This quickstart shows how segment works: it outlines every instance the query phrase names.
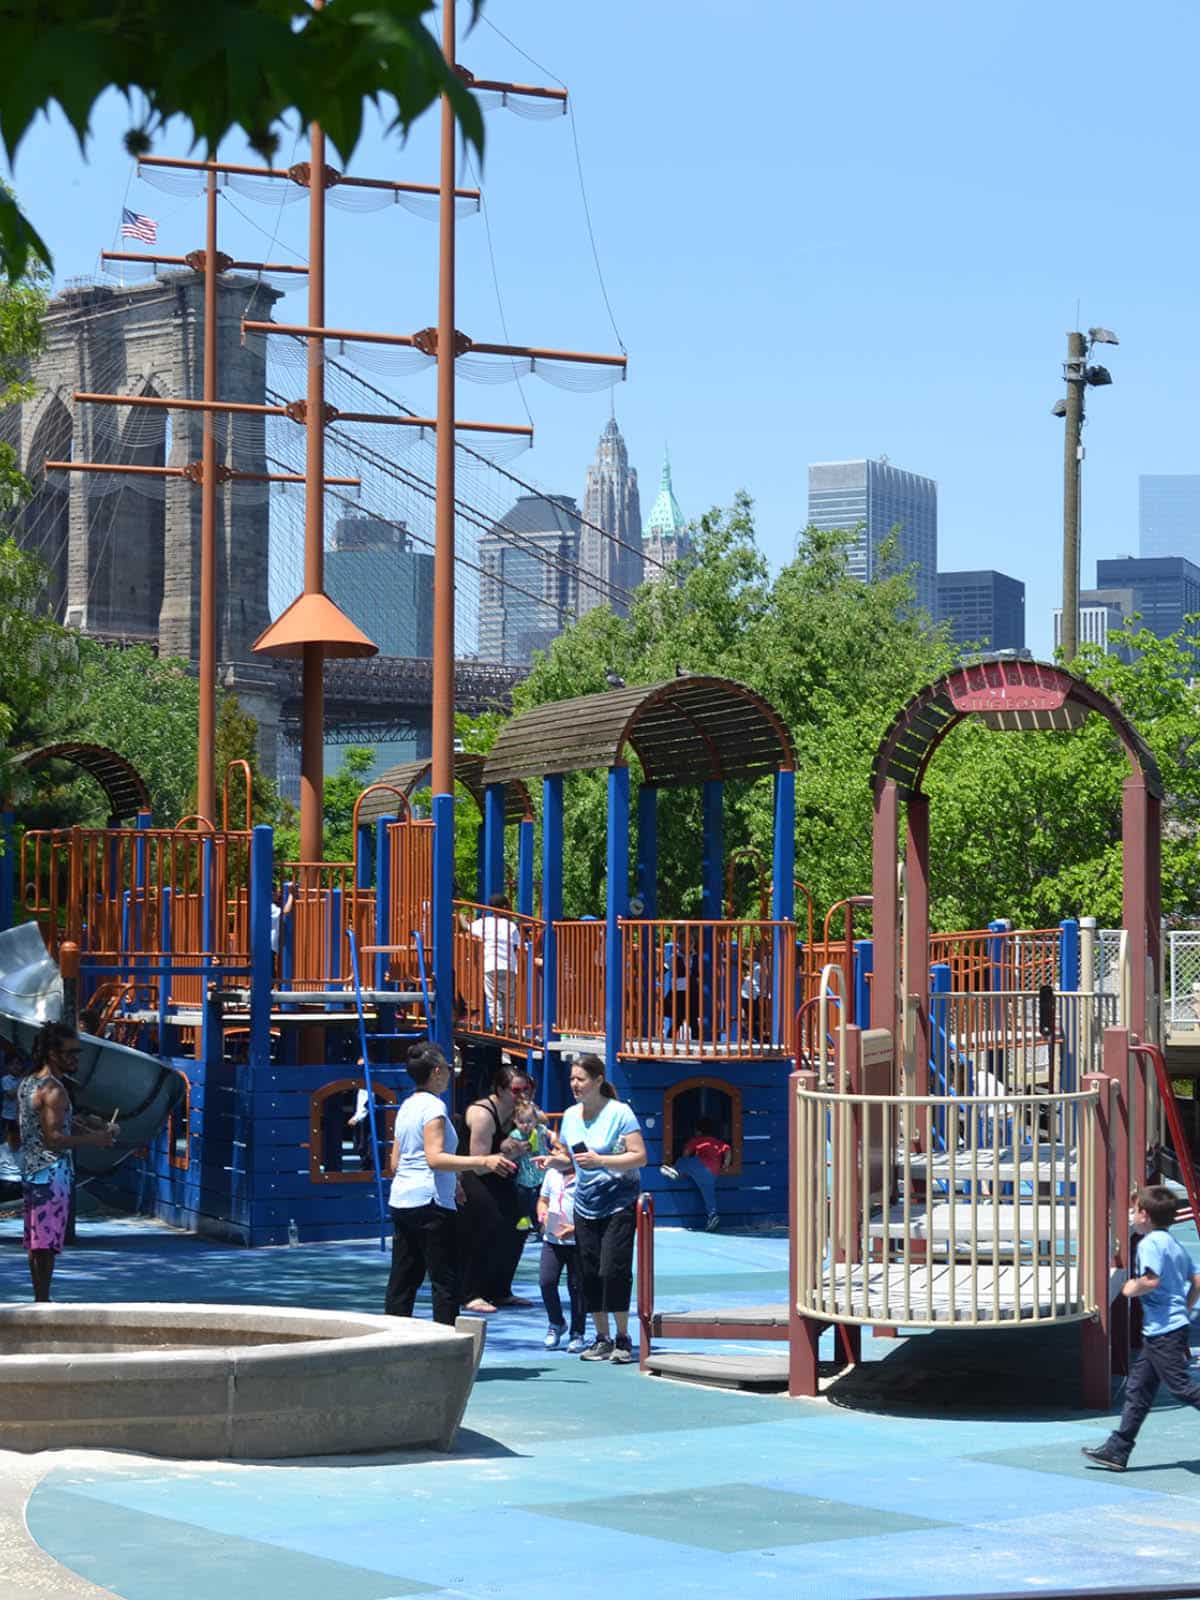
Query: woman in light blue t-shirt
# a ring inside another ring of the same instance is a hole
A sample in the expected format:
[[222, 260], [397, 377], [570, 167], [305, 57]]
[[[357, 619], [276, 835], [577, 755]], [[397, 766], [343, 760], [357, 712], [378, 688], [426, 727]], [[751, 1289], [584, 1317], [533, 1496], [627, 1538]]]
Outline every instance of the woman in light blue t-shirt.
[[512, 1174], [515, 1165], [503, 1155], [457, 1156], [458, 1139], [442, 1098], [451, 1078], [451, 1069], [437, 1046], [424, 1042], [412, 1046], [406, 1068], [417, 1089], [402, 1104], [395, 1118], [392, 1154], [388, 1170], [392, 1180], [388, 1202], [394, 1230], [391, 1269], [386, 1293], [385, 1313], [411, 1317], [417, 1291], [428, 1274], [431, 1285], [434, 1321], [453, 1326], [459, 1310], [459, 1268], [455, 1219], [458, 1175], [464, 1171]]
[[[585, 1361], [611, 1360], [621, 1365], [635, 1360], [628, 1331], [637, 1202], [640, 1189], [639, 1169], [647, 1163], [646, 1148], [633, 1109], [618, 1100], [599, 1057], [588, 1054], [577, 1058], [570, 1070], [570, 1087], [576, 1103], [564, 1113], [560, 1130], [561, 1143], [571, 1155], [577, 1174], [574, 1198], [575, 1234], [587, 1308], [594, 1320], [596, 1337], [580, 1356]], [[617, 1324], [615, 1341], [610, 1333], [609, 1314]]]

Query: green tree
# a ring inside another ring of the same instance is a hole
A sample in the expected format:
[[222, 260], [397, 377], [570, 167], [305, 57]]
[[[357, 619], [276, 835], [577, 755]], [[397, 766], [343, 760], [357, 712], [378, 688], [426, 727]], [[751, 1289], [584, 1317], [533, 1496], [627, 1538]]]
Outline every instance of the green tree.
[[[849, 575], [845, 536], [807, 530], [795, 558], [773, 581], [756, 543], [752, 502], [742, 493], [728, 510], [707, 513], [695, 530], [693, 550], [675, 575], [641, 587], [626, 620], [603, 608], [591, 612], [559, 637], [514, 696], [516, 708], [603, 690], [606, 670], [614, 670], [632, 684], [671, 679], [678, 669], [733, 678], [760, 692], [779, 712], [793, 735], [797, 775], [797, 872], [820, 906], [870, 887], [871, 761], [881, 733], [906, 697], [949, 665], [952, 653], [944, 633], [913, 612], [911, 574], [900, 572], [866, 586]], [[569, 914], [597, 911], [605, 874], [605, 786], [603, 773], [574, 775], [565, 786], [566, 835], [565, 898]], [[700, 794], [687, 789], [668, 792], [660, 802], [659, 849], [660, 909], [664, 915], [695, 914], [700, 902]], [[726, 785], [726, 845], [754, 844], [768, 859], [774, 819], [769, 783]], [[746, 873], [734, 882], [738, 914], [757, 910], [757, 883]]]
[[0, 758], [12, 746], [14, 734], [23, 723], [31, 722], [53, 693], [67, 682], [75, 684], [77, 668], [76, 637], [51, 619], [44, 610], [46, 571], [33, 557], [22, 551], [11, 536], [0, 538]]
[[[371, 0], [369, 7], [338, 3], [321, 9], [315, 0], [212, 0], [200, 7], [174, 0], [0, 0], [0, 141], [11, 164], [37, 114], [60, 107], [85, 152], [95, 103], [109, 88], [117, 88], [130, 104], [134, 125], [125, 139], [131, 154], [143, 154], [170, 119], [182, 117], [190, 124], [196, 143], [212, 154], [228, 132], [239, 125], [265, 160], [274, 158], [283, 118], [320, 123], [348, 163], [360, 138], [366, 102], [382, 111], [389, 127], [403, 134], [443, 91], [449, 95], [464, 135], [482, 155], [484, 135], [480, 109], [459, 76], [448, 70], [435, 37], [422, 20], [434, 9], [433, 0]], [[13, 281], [23, 276], [31, 255], [52, 266], [48, 248], [11, 193], [0, 193], [0, 271]]]
[[[375, 762], [375, 750], [363, 747], [349, 747], [344, 752], [338, 772], [326, 776], [324, 787], [323, 833], [323, 856], [327, 862], [348, 862], [354, 859], [353, 813], [356, 800], [369, 781]], [[274, 844], [277, 862], [295, 862], [299, 855], [299, 832], [295, 821], [287, 820], [278, 827]]]
[[[256, 719], [244, 710], [235, 694], [225, 691], [220, 699], [215, 736], [215, 764], [218, 775], [227, 775], [229, 822], [232, 829], [243, 826], [245, 789], [241, 772], [228, 773], [230, 762], [245, 761], [250, 766], [252, 804], [251, 819], [254, 824], [275, 823], [279, 818], [281, 804], [276, 784], [263, 773], [257, 747], [258, 726]], [[194, 807], [196, 791], [193, 787], [192, 800]]]

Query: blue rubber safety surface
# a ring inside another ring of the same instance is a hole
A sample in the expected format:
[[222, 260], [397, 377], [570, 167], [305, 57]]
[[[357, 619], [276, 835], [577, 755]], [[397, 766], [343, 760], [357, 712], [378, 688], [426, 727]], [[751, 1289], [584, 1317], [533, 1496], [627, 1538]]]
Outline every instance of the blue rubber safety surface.
[[[116, 1455], [96, 1467], [54, 1467], [31, 1496], [26, 1517], [33, 1537], [63, 1565], [126, 1600], [157, 1600], [168, 1591], [196, 1600], [256, 1600], [273, 1590], [291, 1600], [387, 1600], [416, 1594], [482, 1600], [607, 1600], [615, 1594], [707, 1600], [773, 1584], [781, 1594], [819, 1592], [824, 1600], [1194, 1580], [1200, 1537], [1200, 1416], [1163, 1401], [1148, 1420], [1130, 1471], [1122, 1477], [1088, 1469], [1079, 1446], [1101, 1440], [1113, 1420], [1072, 1409], [1077, 1329], [865, 1340], [867, 1384], [817, 1402], [705, 1389], [544, 1351], [541, 1307], [492, 1317], [486, 1355], [455, 1451], [265, 1465], [185, 1463]], [[57, 1299], [228, 1301], [379, 1309], [387, 1267], [377, 1248], [361, 1243], [240, 1252], [133, 1219], [81, 1223], [79, 1245], [64, 1256], [55, 1281]], [[661, 1308], [760, 1303], [786, 1297], [785, 1239], [661, 1230], [656, 1251]], [[28, 1297], [18, 1229], [0, 1223], [0, 1297]], [[536, 1246], [529, 1247], [517, 1284], [535, 1299]], [[768, 1351], [781, 1347], [710, 1343], [693, 1348]]]

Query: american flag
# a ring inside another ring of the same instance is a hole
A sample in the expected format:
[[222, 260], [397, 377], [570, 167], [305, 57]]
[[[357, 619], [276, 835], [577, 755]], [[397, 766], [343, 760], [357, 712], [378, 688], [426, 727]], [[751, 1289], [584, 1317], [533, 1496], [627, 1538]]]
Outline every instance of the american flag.
[[136, 239], [149, 244], [156, 244], [158, 224], [154, 219], [123, 207], [122, 216], [121, 237]]

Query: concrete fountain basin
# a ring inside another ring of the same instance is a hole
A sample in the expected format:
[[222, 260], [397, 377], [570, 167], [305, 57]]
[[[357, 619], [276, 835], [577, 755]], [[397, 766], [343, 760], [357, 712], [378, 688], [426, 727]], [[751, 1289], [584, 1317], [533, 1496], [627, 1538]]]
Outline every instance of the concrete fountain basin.
[[0, 1449], [28, 1451], [67, 1447], [118, 1449], [194, 1459], [262, 1459], [417, 1447], [450, 1448], [469, 1397], [483, 1344], [484, 1323], [465, 1317], [454, 1330], [421, 1320], [307, 1309], [212, 1305], [129, 1303], [0, 1306]]

